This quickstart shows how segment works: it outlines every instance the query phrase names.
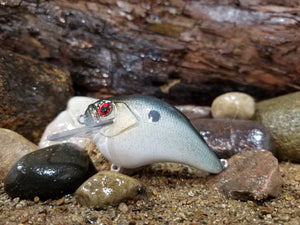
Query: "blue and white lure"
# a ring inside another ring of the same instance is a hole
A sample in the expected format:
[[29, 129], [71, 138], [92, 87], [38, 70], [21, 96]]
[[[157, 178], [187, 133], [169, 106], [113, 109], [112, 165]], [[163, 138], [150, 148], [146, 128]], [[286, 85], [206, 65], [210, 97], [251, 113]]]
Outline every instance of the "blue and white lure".
[[111, 170], [119, 171], [121, 167], [126, 168], [134, 168], [157, 162], [176, 162], [186, 164], [210, 173], [219, 173], [228, 166], [225, 159], [218, 159], [214, 152], [211, 150], [198, 132], [184, 115], [172, 106], [156, 98], [140, 95], [130, 95], [132, 96], [114, 97], [97, 101], [87, 107], [86, 112], [77, 119], [80, 123], [86, 125], [83, 127], [59, 133], [48, 136], [48, 140], [53, 141], [65, 139], [75, 136], [87, 137], [91, 137], [99, 150], [112, 164]]

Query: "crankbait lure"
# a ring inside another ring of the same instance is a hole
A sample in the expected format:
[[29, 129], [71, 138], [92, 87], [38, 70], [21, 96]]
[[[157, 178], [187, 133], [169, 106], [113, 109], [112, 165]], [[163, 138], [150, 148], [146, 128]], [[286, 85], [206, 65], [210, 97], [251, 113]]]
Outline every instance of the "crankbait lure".
[[112, 162], [112, 170], [119, 171], [120, 167], [127, 168], [134, 168], [156, 162], [161, 162], [165, 161], [183, 163], [211, 173], [220, 173], [223, 169], [227, 167], [227, 161], [224, 159], [219, 160], [215, 154], [208, 146], [202, 137], [185, 116], [174, 107], [156, 98], [140, 95], [130, 95], [132, 96], [114, 97], [98, 101], [88, 106], [84, 114], [79, 117], [78, 121], [87, 126], [67, 131], [49, 136], [47, 140], [54, 140], [65, 139], [74, 136], [86, 136], [90, 135], [99, 150], [108, 160]]

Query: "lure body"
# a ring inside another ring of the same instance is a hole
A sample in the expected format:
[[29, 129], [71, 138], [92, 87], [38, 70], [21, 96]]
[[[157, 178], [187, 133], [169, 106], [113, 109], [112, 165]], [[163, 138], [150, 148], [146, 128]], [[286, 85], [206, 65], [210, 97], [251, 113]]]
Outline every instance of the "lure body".
[[[134, 168], [153, 163], [166, 161], [183, 163], [211, 173], [220, 173], [223, 169], [223, 165], [213, 152], [209, 148], [203, 139], [185, 116], [176, 109], [163, 101], [148, 96], [134, 95], [130, 96], [113, 98], [108, 99], [112, 104], [111, 113], [115, 118], [113, 123], [100, 128], [98, 133], [94, 135], [93, 141], [104, 156], [116, 166], [127, 168]], [[85, 124], [92, 125], [95, 120], [95, 110], [87, 109], [85, 116]], [[101, 120], [110, 119], [109, 115], [101, 118], [97, 115]], [[96, 105], [102, 104], [100, 100]]]
[[182, 113], [172, 106], [156, 98], [142, 95], [131, 95], [133, 96], [115, 97], [97, 101], [89, 105], [84, 113], [78, 120], [81, 124], [85, 124], [87, 128], [79, 128], [48, 136], [48, 140], [55, 140], [64, 139], [76, 135], [85, 137], [91, 136], [98, 149], [107, 159], [113, 163], [112, 170], [114, 167], [121, 168], [134, 168], [157, 162], [174, 162], [183, 163], [211, 173], [219, 173], [227, 166], [222, 164], [215, 154], [208, 146], [202, 137], [189, 121]]

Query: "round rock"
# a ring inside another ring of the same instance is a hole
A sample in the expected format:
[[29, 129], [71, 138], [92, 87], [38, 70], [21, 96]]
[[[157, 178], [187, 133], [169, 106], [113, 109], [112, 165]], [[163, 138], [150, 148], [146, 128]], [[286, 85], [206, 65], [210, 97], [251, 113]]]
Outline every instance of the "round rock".
[[293, 162], [300, 162], [300, 92], [296, 92], [294, 93], [285, 95], [274, 98], [260, 102], [257, 105], [256, 120], [260, 122], [269, 129], [274, 139], [275, 145], [279, 159], [284, 160], [289, 160]]
[[135, 179], [125, 175], [119, 173], [108, 171], [102, 171], [91, 177], [80, 186], [75, 193], [76, 200], [81, 204], [93, 208], [103, 208], [109, 205], [115, 205], [125, 200], [130, 199], [136, 199], [143, 198], [145, 193], [145, 186], [139, 181]]
[[211, 111], [213, 118], [220, 118], [241, 119], [250, 119], [254, 116], [255, 110], [255, 102], [253, 98], [249, 95], [244, 93], [238, 92], [228, 92], [217, 97], [213, 102], [211, 107]]
[[7, 176], [4, 183], [6, 192], [12, 197], [18, 197], [26, 199], [33, 199], [36, 195], [41, 199], [46, 199], [60, 197], [68, 193], [72, 193], [87, 179], [96, 172], [96, 171], [87, 153], [77, 146], [73, 144], [68, 143], [66, 144], [60, 144], [54, 145], [35, 151], [24, 156], [12, 167]]
[[1, 128], [0, 129], [0, 141], [1, 145], [0, 156], [0, 181], [4, 180], [9, 170], [17, 161], [19, 159], [23, 156], [39, 148], [37, 146], [25, 138], [21, 135], [13, 131], [7, 129]]

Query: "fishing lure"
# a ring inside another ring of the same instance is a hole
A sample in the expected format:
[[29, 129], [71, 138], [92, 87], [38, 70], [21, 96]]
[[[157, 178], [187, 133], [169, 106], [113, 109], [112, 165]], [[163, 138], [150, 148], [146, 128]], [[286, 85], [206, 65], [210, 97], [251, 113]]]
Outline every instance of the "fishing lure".
[[74, 136], [90, 136], [93, 140], [99, 150], [112, 164], [111, 170], [119, 171], [121, 167], [126, 168], [134, 168], [157, 162], [163, 162], [165, 161], [183, 163], [211, 173], [220, 173], [223, 169], [227, 167], [227, 161], [224, 159], [219, 160], [215, 154], [208, 146], [202, 137], [189, 121], [182, 113], [172, 106], [156, 98], [142, 95], [133, 95], [129, 96], [116, 97], [100, 100], [88, 106], [84, 114], [78, 118], [79, 123], [86, 125], [77, 129], [66, 131], [48, 136], [48, 140], [54, 141], [68, 138]]

